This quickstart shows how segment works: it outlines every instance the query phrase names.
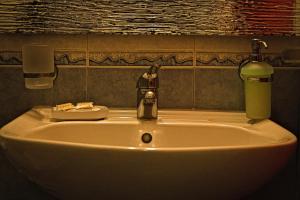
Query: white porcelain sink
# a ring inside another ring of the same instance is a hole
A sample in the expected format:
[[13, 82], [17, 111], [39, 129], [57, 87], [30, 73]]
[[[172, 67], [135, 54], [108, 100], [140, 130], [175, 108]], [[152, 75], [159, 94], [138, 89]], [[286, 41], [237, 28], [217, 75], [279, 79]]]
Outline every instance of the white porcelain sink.
[[[221, 112], [183, 111], [159, 111], [159, 120], [147, 121], [138, 121], [134, 110], [111, 110], [107, 119], [98, 121], [76, 121], [52, 122], [35, 111], [30, 110], [0, 129], [1, 143], [8, 157], [12, 163], [32, 180], [60, 199], [114, 199], [141, 199], [145, 200], [186, 199], [190, 200], [197, 199], [238, 199], [254, 191], [265, 183], [287, 163], [290, 156], [296, 148], [296, 137], [288, 131], [268, 119], [255, 124], [248, 124], [244, 113]], [[144, 133], [150, 133], [153, 140], [149, 143], [144, 143], [141, 138]], [[47, 113], [48, 109], [41, 109], [42, 113]]]

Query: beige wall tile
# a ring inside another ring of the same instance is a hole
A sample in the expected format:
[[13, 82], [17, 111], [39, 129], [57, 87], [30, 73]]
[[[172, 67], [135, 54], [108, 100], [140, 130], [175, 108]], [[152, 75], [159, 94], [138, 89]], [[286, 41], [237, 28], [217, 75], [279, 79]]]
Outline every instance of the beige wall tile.
[[57, 50], [86, 50], [87, 48], [87, 35], [69, 35], [41, 34], [37, 35], [13, 34], [0, 34], [0, 42], [1, 40], [0, 50], [5, 51], [21, 51], [21, 49], [24, 44], [35, 43], [40, 43], [47, 44], [51, 46]]
[[75, 103], [80, 102], [86, 101], [86, 73], [87, 73], [85, 69], [81, 68], [59, 68], [58, 74], [57, 78], [54, 83], [53, 91], [52, 96], [53, 94], [53, 105], [69, 102]]
[[270, 52], [280, 52], [280, 53], [286, 49], [291, 49], [300, 48], [300, 37], [287, 37], [273, 36], [270, 36], [266, 37], [262, 37], [262, 39], [263, 39], [268, 43], [269, 47], [269, 48], [265, 50], [263, 51]]
[[127, 107], [136, 108], [136, 83], [140, 75], [146, 71], [143, 69], [117, 69], [95, 68], [88, 69], [87, 94], [87, 101], [92, 101], [96, 103], [94, 104], [100, 105], [104, 105], [110, 107]]
[[185, 109], [194, 107], [194, 69], [162, 69], [159, 73], [159, 98], [158, 102], [159, 108], [185, 108]]
[[244, 110], [244, 97], [243, 84], [238, 75], [236, 68], [226, 68], [196, 68], [195, 75], [195, 107], [201, 109], [224, 110]]
[[272, 85], [272, 119], [294, 133], [296, 135], [300, 134], [299, 124], [300, 122], [300, 115], [299, 111], [300, 107], [300, 95], [299, 91], [300, 81], [300, 67], [292, 67], [290, 68], [275, 68], [274, 79]]
[[0, 67], [0, 104], [2, 105], [0, 111], [0, 127], [35, 106], [44, 105], [52, 105], [53, 99], [52, 93], [53, 89], [35, 90], [30, 90], [25, 88], [24, 81], [23, 72], [21, 68], [13, 67]]
[[248, 37], [237, 37], [231, 36], [233, 37], [225, 36], [195, 36], [195, 50], [199, 52], [249, 52], [251, 48], [250, 43], [249, 44], [250, 38]]
[[195, 48], [197, 52], [251, 52], [251, 38], [259, 38], [264, 40], [268, 43], [269, 49], [263, 49], [262, 52], [269, 53], [281, 53], [285, 49], [300, 48], [300, 37], [294, 37], [272, 36], [262, 36], [264, 37], [256, 36], [252, 36], [254, 37], [248, 36], [195, 36]]
[[154, 36], [156, 35], [142, 36], [127, 36], [107, 35], [103, 35], [90, 34], [88, 37], [88, 51], [120, 51], [124, 52], [133, 51], [187, 51], [193, 51], [194, 47], [194, 36], [164, 36], [160, 35]]

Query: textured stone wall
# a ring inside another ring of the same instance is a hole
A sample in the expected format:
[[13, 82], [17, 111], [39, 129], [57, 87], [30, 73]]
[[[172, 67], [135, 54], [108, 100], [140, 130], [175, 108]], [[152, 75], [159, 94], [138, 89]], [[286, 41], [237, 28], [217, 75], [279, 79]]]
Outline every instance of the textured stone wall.
[[145, 0], [65, 0], [61, 1], [53, 0], [2, 0], [0, 3], [0, 33], [87, 33], [92, 32], [96, 33], [129, 34], [150, 34], [201, 35], [250, 35], [254, 34], [263, 35], [300, 35], [299, 23], [295, 23], [299, 18], [300, 14], [299, 9], [299, 0], [267, 0], [255, 1], [233, 0], [224, 1], [224, 0]]

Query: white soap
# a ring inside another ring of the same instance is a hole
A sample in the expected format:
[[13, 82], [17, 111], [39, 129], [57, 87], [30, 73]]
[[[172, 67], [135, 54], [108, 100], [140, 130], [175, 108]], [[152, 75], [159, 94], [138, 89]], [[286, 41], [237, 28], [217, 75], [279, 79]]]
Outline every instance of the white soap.
[[55, 109], [52, 109], [52, 111], [50, 117], [51, 119], [58, 120], [94, 120], [103, 119], [107, 117], [109, 111], [107, 107], [103, 106], [93, 106], [92, 108], [78, 109], [74, 108], [69, 110], [63, 111]]

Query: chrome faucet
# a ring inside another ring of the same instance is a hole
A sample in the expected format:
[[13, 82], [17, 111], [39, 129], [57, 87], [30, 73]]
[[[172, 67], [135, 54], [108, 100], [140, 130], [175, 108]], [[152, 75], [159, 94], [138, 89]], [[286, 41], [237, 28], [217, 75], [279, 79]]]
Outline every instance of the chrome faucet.
[[158, 72], [160, 66], [156, 64], [152, 66], [151, 66], [148, 72], [145, 73], [140, 76], [137, 83], [137, 118], [142, 119], [157, 119], [157, 115], [158, 109], [157, 110], [158, 98], [158, 89], [159, 85]]

